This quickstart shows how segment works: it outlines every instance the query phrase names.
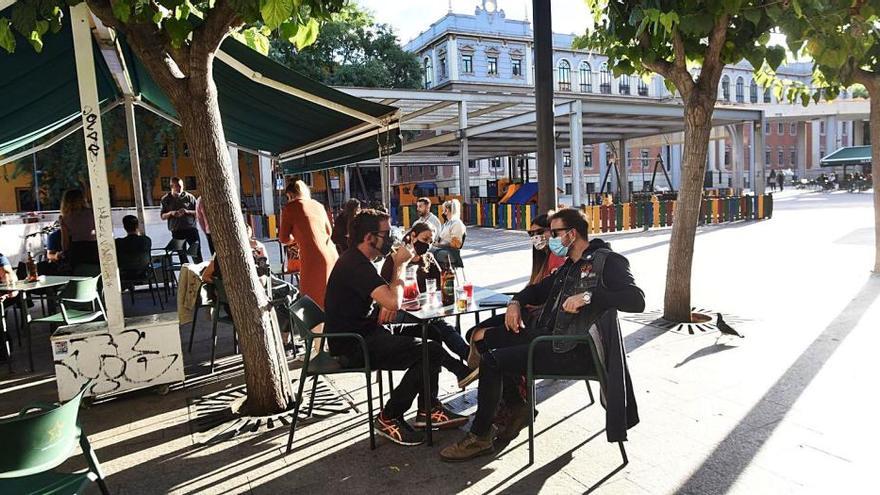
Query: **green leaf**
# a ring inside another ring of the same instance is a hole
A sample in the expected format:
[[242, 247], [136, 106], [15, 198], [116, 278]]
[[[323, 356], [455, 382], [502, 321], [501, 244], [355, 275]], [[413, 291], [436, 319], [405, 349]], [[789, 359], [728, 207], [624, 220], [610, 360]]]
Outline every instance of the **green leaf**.
[[301, 49], [315, 42], [318, 36], [319, 30], [319, 25], [317, 20], [313, 19], [309, 19], [307, 23], [299, 28], [293, 40], [293, 42], [297, 49]]
[[184, 20], [188, 19], [191, 12], [191, 6], [188, 2], [184, 2], [184, 3], [176, 7], [175, 6], [174, 15], [175, 19]]
[[33, 30], [28, 37], [28, 40], [36, 52], [39, 53], [42, 51], [43, 45], [42, 37], [38, 30]]
[[279, 29], [279, 34], [281, 38], [286, 40], [290, 42], [290, 43], [294, 43], [294, 38], [300, 26], [297, 22], [283, 22]]
[[743, 11], [743, 17], [751, 23], [756, 26], [759, 24], [762, 17], [761, 11], [757, 8], [748, 8]]
[[114, 17], [115, 17], [124, 23], [127, 23], [130, 17], [131, 11], [131, 6], [128, 0], [113, 0], [112, 5], [112, 10]]
[[11, 53], [14, 51], [16, 43], [15, 41], [14, 34], [11, 28], [11, 22], [5, 18], [0, 18], [0, 46], [8, 52]]
[[767, 47], [766, 58], [767, 62], [770, 67], [774, 71], [776, 71], [784, 60], [786, 56], [785, 49], [780, 46]]
[[179, 48], [182, 46], [192, 30], [192, 27], [188, 21], [170, 18], [164, 21], [164, 28], [171, 38], [172, 46]]
[[290, 18], [293, 12], [293, 0], [265, 0], [260, 10], [261, 15], [264, 22], [271, 29], [276, 29], [285, 21]]

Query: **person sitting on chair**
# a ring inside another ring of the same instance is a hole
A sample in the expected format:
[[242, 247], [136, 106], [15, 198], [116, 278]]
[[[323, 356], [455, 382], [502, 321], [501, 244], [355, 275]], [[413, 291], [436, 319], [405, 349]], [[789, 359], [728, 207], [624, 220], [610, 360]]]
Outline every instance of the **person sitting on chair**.
[[[351, 224], [349, 233], [352, 245], [341, 256], [330, 274], [325, 297], [326, 317], [324, 332], [329, 333], [355, 332], [362, 335], [366, 342], [369, 362], [373, 370], [407, 370], [374, 422], [378, 433], [395, 443], [408, 446], [422, 444], [426, 436], [414, 429], [402, 418], [418, 394], [419, 408], [415, 422], [416, 427], [427, 424], [422, 374], [423, 366], [423, 345], [427, 346], [431, 382], [429, 402], [432, 406], [430, 412], [433, 426], [440, 428], [455, 428], [467, 422], [467, 418], [449, 411], [437, 400], [440, 365], [448, 367], [456, 362], [464, 368], [462, 363], [448, 354], [439, 343], [433, 341], [425, 342], [416, 337], [391, 333], [384, 323], [391, 323], [402, 305], [405, 268], [413, 256], [410, 246], [402, 245], [392, 256], [394, 267], [390, 283], [383, 279], [372, 262], [390, 254], [392, 250], [390, 219], [389, 214], [366, 208], [356, 215]], [[338, 358], [344, 367], [364, 366], [361, 346], [353, 339], [328, 339], [330, 353]], [[373, 304], [378, 304], [380, 310], [378, 318]]]
[[[517, 294], [507, 307], [505, 326], [488, 329], [479, 344], [482, 355], [479, 369], [478, 408], [469, 432], [460, 440], [440, 451], [441, 459], [449, 461], [462, 461], [493, 452], [495, 437], [502, 443], [514, 439], [529, 420], [531, 412], [517, 391], [516, 378], [526, 373], [530, 343], [540, 335], [573, 335], [585, 333], [610, 308], [628, 312], [644, 311], [644, 293], [635, 284], [626, 258], [610, 250], [610, 245], [600, 239], [588, 240], [588, 222], [582, 211], [566, 207], [551, 216], [549, 247], [554, 254], [568, 258], [557, 271], [536, 284], [528, 286]], [[588, 344], [557, 341], [536, 346], [534, 360], [540, 373], [592, 375], [596, 370]], [[511, 411], [502, 431], [496, 433], [492, 423], [502, 397]], [[544, 306], [538, 316], [524, 326], [522, 306]]]
[[443, 203], [443, 210], [442, 214], [445, 219], [445, 223], [442, 226], [438, 234], [435, 244], [436, 247], [441, 247], [459, 249], [462, 247], [466, 233], [466, 225], [460, 220], [461, 209], [461, 205], [458, 199], [453, 199]]
[[[132, 259], [142, 255], [149, 258], [152, 245], [152, 241], [148, 236], [140, 234], [139, 227], [139, 219], [133, 215], [125, 215], [122, 220], [123, 226], [127, 234], [126, 236], [115, 240], [117, 255], [118, 259]], [[126, 275], [130, 275], [136, 277], [141, 274], [130, 274], [122, 273], [121, 278], [126, 279]]]

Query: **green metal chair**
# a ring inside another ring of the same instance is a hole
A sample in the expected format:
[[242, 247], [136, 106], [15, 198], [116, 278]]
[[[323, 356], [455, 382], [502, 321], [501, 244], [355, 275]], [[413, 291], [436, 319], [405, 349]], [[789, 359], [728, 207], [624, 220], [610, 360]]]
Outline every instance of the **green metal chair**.
[[[82, 431], [78, 419], [81, 399], [89, 386], [88, 382], [79, 393], [64, 405], [46, 404], [34, 404], [22, 409], [19, 416], [0, 422], [0, 436], [3, 440], [3, 447], [0, 451], [0, 494], [47, 494], [56, 495], [80, 493], [89, 482], [96, 482], [102, 494], [109, 494], [99, 462], [86, 436]], [[66, 461], [78, 444], [81, 448], [88, 466], [87, 471], [74, 473], [60, 472], [53, 470]]]
[[[529, 465], [534, 464], [534, 429], [535, 407], [535, 379], [570, 380], [585, 380], [590, 401], [588, 406], [593, 405], [595, 401], [590, 385], [590, 380], [598, 381], [603, 394], [606, 387], [606, 377], [604, 369], [601, 364], [595, 342], [590, 335], [545, 335], [537, 337], [530, 343], [527, 364], [527, 382], [528, 400], [530, 404], [531, 413], [528, 427], [529, 431]], [[586, 343], [590, 350], [596, 372], [592, 374], [558, 374], [536, 373], [534, 366], [534, 352], [538, 344], [543, 343], [550, 344], [563, 341]], [[618, 443], [623, 462], [621, 468], [629, 463], [623, 441]]]
[[[51, 325], [66, 325], [88, 323], [102, 317], [106, 318], [106, 314], [101, 300], [98, 286], [101, 277], [99, 275], [94, 277], [80, 280], [71, 280], [66, 284], [57, 297], [60, 311], [51, 315], [32, 320], [32, 323], [47, 323]], [[34, 370], [32, 351], [32, 342], [31, 333], [29, 329], [27, 335], [30, 369]], [[88, 304], [89, 308], [84, 309]]]
[[[366, 384], [370, 448], [375, 450], [375, 437], [373, 421], [371, 374], [370, 363], [366, 343], [362, 336], [356, 333], [347, 333], [317, 334], [312, 331], [315, 327], [324, 322], [324, 313], [310, 297], [303, 295], [291, 307], [291, 318], [301, 337], [305, 342], [307, 351], [301, 371], [287, 446], [287, 454], [291, 452], [303, 394], [305, 383], [309, 377], [313, 377], [311, 392], [307, 415], [311, 415], [319, 376], [346, 373], [363, 373], [366, 379]], [[309, 352], [315, 339], [333, 339], [336, 338], [357, 339], [363, 353], [364, 366], [358, 368], [344, 367], [321, 346], [319, 352], [313, 356]]]

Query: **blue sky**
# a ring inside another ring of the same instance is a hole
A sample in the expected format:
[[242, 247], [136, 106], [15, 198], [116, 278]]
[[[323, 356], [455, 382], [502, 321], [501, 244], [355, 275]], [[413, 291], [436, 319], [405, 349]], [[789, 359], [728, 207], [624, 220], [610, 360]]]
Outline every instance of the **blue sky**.
[[[445, 14], [449, 7], [449, 0], [355, 0], [361, 5], [374, 13], [378, 22], [389, 24], [394, 27], [402, 43], [408, 42]], [[553, 28], [555, 32], [580, 34], [584, 32], [589, 20], [589, 14], [583, 0], [551, 0]], [[528, 18], [532, 19], [531, 0], [497, 0], [498, 9], [504, 10], [507, 18], [521, 20], [526, 18], [526, 12], [528, 8]], [[460, 13], [473, 14], [475, 7], [482, 4], [482, 0], [451, 0], [453, 12]]]

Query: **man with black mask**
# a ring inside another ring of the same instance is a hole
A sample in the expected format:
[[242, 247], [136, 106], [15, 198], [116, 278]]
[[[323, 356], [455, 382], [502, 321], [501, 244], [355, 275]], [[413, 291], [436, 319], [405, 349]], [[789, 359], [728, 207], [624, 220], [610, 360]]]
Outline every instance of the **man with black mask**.
[[[437, 400], [439, 367], [455, 361], [437, 342], [430, 341], [426, 343], [412, 336], [393, 334], [382, 322], [390, 314], [395, 316], [402, 306], [405, 268], [413, 256], [412, 246], [404, 244], [391, 255], [392, 242], [389, 214], [367, 208], [358, 213], [352, 221], [349, 231], [351, 246], [338, 260], [329, 278], [325, 300], [326, 314], [325, 333], [357, 332], [365, 339], [372, 369], [385, 370], [406, 370], [397, 387], [392, 391], [384, 408], [375, 419], [375, 426], [379, 434], [400, 445], [417, 445], [424, 442], [424, 434], [414, 429], [402, 418], [418, 394], [418, 410], [415, 427], [426, 425], [426, 416], [422, 376], [422, 344], [428, 347], [431, 386], [432, 424], [438, 428], [455, 428], [467, 422], [467, 417], [450, 412]], [[344, 367], [358, 367], [363, 365], [363, 356], [360, 345], [353, 339], [328, 339], [330, 353], [338, 358]], [[394, 266], [388, 282], [380, 276], [372, 262], [389, 255]], [[374, 303], [381, 309], [374, 311]]]

